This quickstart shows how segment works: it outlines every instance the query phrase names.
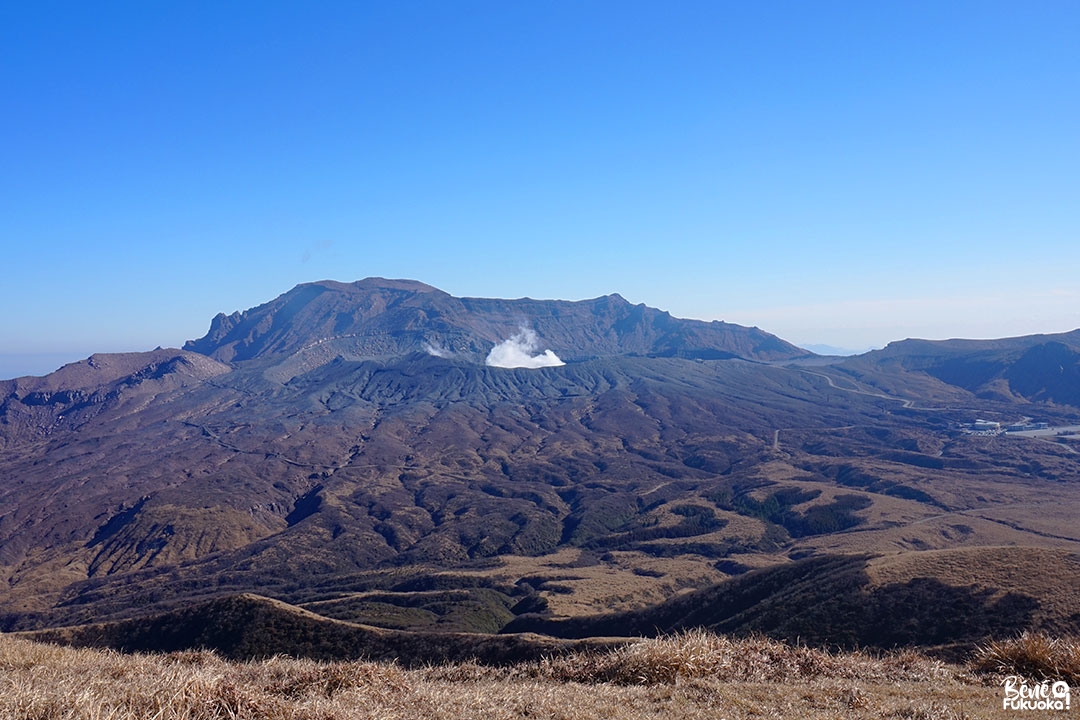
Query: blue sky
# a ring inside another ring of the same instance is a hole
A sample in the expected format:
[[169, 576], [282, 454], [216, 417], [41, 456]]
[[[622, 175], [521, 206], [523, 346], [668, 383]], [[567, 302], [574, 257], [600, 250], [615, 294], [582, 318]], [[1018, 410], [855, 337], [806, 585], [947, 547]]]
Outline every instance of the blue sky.
[[682, 316], [757, 325], [799, 344], [822, 343], [858, 349], [906, 337], [991, 337], [1080, 328], [1080, 45], [1080, 4], [1073, 2], [348, 2], [264, 2], [7, 2], [0, 11], [0, 306], [0, 376], [43, 371], [58, 358], [177, 345], [204, 334], [213, 315], [258, 305], [305, 281], [379, 276], [416, 278], [457, 295], [581, 299], [614, 292]]

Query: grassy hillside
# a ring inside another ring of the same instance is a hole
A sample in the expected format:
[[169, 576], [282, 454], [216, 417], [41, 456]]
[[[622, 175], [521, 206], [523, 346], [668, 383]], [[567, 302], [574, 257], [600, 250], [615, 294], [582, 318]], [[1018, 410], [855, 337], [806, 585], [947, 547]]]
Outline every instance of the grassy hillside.
[[[635, 644], [640, 638], [680, 632], [715, 632], [737, 637], [767, 638], [826, 649], [915, 648], [952, 661], [964, 658], [981, 645], [1032, 630], [1067, 636], [1080, 635], [1080, 618], [1074, 598], [1080, 597], [1080, 558], [1066, 550], [1006, 547], [978, 548], [880, 556], [858, 555], [815, 557], [751, 571], [709, 588], [682, 593], [649, 608], [567, 618], [524, 612], [506, 626], [502, 634], [395, 630], [336, 619], [268, 598], [247, 594], [224, 596], [144, 617], [19, 633], [24, 639], [132, 652], [177, 652], [211, 650], [225, 658], [241, 661], [286, 655], [321, 661], [373, 660], [411, 667], [470, 662], [501, 668], [586, 654], [601, 655]], [[424, 612], [444, 593], [417, 589], [414, 610]], [[345, 613], [353, 602], [362, 608], [382, 596], [376, 594], [329, 605], [336, 612]]]
[[529, 718], [659, 718], [670, 719], [783, 717], [804, 720], [843, 718], [1013, 718], [1016, 712], [1002, 710], [1001, 674], [1026, 669], [1033, 680], [1041, 679], [1049, 667], [1072, 680], [1080, 670], [1080, 643], [1034, 637], [998, 647], [962, 665], [946, 664], [911, 651], [877, 656], [861, 652], [837, 654], [762, 639], [732, 640], [702, 632], [641, 642], [607, 652], [589, 651], [499, 667], [465, 663], [408, 669], [392, 664], [357, 661], [328, 663], [279, 657], [237, 664], [208, 651], [150, 655], [127, 655], [109, 651], [64, 648], [0, 634], [0, 717], [46, 720], [298, 720]]
[[100, 647], [132, 652], [167, 652], [187, 650], [212, 649], [229, 658], [244, 659], [287, 655], [321, 660], [372, 659], [415, 665], [476, 660], [495, 666], [532, 660], [577, 649], [610, 647], [619, 641], [595, 640], [576, 642], [525, 635], [495, 635], [460, 633], [415, 632], [388, 630], [330, 619], [284, 603], [250, 594], [224, 597], [149, 617], [22, 633], [27, 638], [82, 647]]
[[534, 631], [564, 637], [653, 635], [691, 628], [704, 628], [727, 633], [757, 633], [824, 646], [889, 648], [901, 646], [970, 646], [988, 638], [1009, 636], [1029, 629], [1071, 634], [1080, 633], [1080, 615], [1075, 599], [1080, 596], [1080, 557], [1070, 551], [1038, 548], [972, 548], [875, 556], [863, 555], [821, 556], [750, 572], [709, 588], [687, 593], [646, 609], [611, 614], [562, 619], [523, 615], [507, 626], [506, 632]]

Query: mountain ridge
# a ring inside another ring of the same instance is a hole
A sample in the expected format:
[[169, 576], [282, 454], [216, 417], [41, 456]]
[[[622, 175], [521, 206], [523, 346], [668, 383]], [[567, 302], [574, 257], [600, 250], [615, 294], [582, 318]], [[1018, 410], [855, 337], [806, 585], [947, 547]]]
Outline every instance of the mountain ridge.
[[890, 343], [884, 348], [846, 360], [840, 365], [859, 377], [869, 377], [882, 371], [924, 373], [951, 385], [960, 387], [982, 398], [999, 398], [1026, 401], [1048, 401], [1076, 406], [1080, 404], [1080, 329], [1062, 333], [1029, 335], [991, 340], [954, 339], [941, 341], [910, 339]]
[[[611, 295], [580, 302], [457, 298], [413, 280], [307, 283], [247, 312], [216, 316], [207, 335], [182, 348], [92, 357], [44, 377], [0, 382], [0, 632], [127, 620], [217, 594], [253, 592], [345, 620], [391, 627], [496, 631], [518, 614], [548, 612], [555, 619], [649, 604], [753, 570], [825, 555], [874, 552], [913, 554], [971, 546], [1010, 544], [1080, 551], [1073, 524], [1078, 453], [1074, 439], [980, 438], [962, 429], [977, 418], [1009, 423], [1029, 415], [1052, 425], [1080, 424], [1080, 400], [1071, 405], [1070, 345], [1037, 339], [959, 348], [900, 344], [884, 357], [818, 358], [756, 328], [688, 320]], [[485, 362], [494, 347], [520, 334], [523, 325], [538, 335], [530, 353], [551, 349], [567, 364], [536, 368], [490, 366]], [[940, 362], [979, 362], [989, 352], [1010, 390], [994, 393], [938, 369]]]
[[302, 365], [307, 370], [338, 356], [352, 360], [387, 358], [415, 352], [446, 353], [480, 362], [492, 348], [525, 328], [535, 331], [546, 347], [569, 359], [628, 354], [699, 357], [734, 357], [770, 361], [805, 356], [807, 352], [762, 330], [727, 323], [680, 319], [643, 304], [633, 305], [617, 294], [579, 301], [456, 297], [417, 281], [370, 278], [349, 284], [329, 281], [302, 284], [273, 300], [243, 312], [216, 315], [206, 336], [186, 343], [183, 348], [226, 362], [241, 362], [279, 356], [278, 364], [286, 364], [289, 358], [304, 354]]

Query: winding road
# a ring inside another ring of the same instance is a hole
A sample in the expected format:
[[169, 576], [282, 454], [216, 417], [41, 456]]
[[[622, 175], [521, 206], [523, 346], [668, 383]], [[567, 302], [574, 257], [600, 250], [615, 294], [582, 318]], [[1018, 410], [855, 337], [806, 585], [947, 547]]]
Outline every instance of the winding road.
[[907, 409], [914, 408], [915, 400], [900, 398], [885, 394], [861, 390], [854, 388], [840, 386], [835, 383], [832, 377], [826, 374], [812, 371], [801, 368], [792, 368], [801, 372], [825, 379], [830, 388], [861, 395], [883, 399], [902, 403], [902, 406]]

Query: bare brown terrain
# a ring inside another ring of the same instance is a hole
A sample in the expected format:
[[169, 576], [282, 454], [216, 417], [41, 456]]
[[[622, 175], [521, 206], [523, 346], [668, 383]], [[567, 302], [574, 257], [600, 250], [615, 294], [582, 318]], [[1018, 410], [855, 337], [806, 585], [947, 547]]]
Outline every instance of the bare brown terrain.
[[[958, 648], [1031, 628], [1066, 634], [1080, 632], [1077, 510], [1080, 455], [1074, 439], [970, 434], [976, 418], [1010, 424], [1029, 417], [1056, 427], [1080, 423], [1073, 392], [1080, 333], [971, 343], [905, 341], [851, 360], [818, 358], [756, 328], [684, 320], [613, 296], [575, 303], [455, 298], [416, 282], [371, 279], [352, 284], [315, 282], [244, 313], [216, 317], [207, 336], [180, 349], [92, 357], [47, 376], [0, 381], [0, 630], [11, 632], [108, 627], [109, 646], [130, 647], [152, 619], [253, 592], [330, 621], [393, 632], [493, 634], [525, 629], [578, 636], [642, 634], [704, 626], [735, 634], [757, 632], [827, 646]], [[484, 365], [488, 351], [525, 325], [567, 364], [557, 367], [509, 369]], [[794, 612], [826, 589], [832, 598], [807, 617]], [[934, 615], [967, 620], [934, 623]]]

